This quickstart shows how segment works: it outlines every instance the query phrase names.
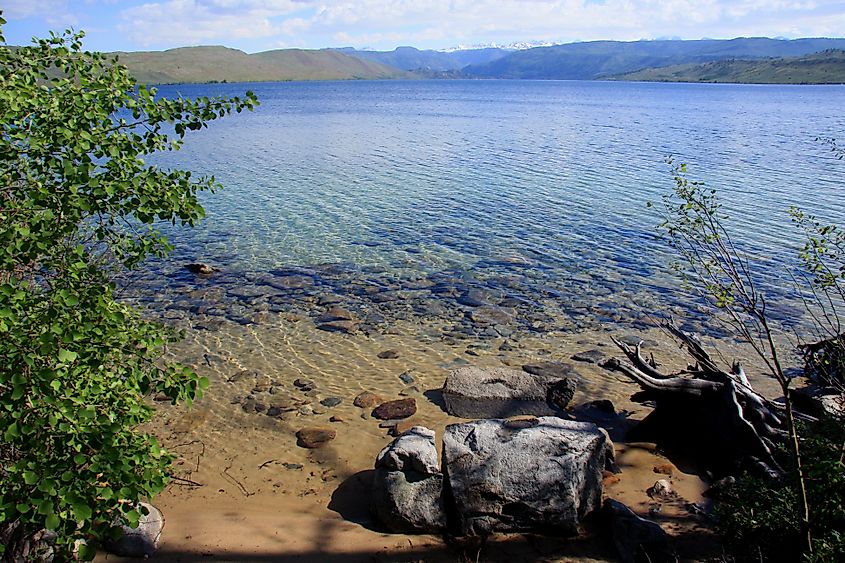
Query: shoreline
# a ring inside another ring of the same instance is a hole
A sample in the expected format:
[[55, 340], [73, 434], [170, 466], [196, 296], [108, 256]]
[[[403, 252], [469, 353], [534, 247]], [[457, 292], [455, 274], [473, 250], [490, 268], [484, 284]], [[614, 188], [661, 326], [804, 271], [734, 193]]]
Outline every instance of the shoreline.
[[[448, 544], [438, 537], [383, 533], [369, 516], [367, 488], [376, 453], [393, 439], [367, 412], [351, 404], [361, 390], [375, 391], [387, 400], [413, 395], [420, 410], [409, 420], [436, 430], [439, 442], [446, 424], [463, 420], [445, 414], [436, 398], [451, 365], [518, 366], [526, 362], [556, 360], [574, 364], [578, 386], [572, 405], [607, 397], [632, 420], [641, 419], [650, 409], [628, 400], [638, 386], [591, 363], [572, 361], [570, 356], [589, 347], [611, 354], [608, 331], [524, 337], [513, 350], [479, 349], [476, 356], [466, 356], [464, 347], [437, 341], [419, 342], [417, 324], [400, 321], [392, 334], [351, 335], [321, 331], [308, 321], [293, 321], [281, 315], [268, 325], [242, 326], [228, 322], [221, 334], [194, 330], [190, 339], [171, 351], [174, 358], [193, 359], [196, 367], [213, 381], [206, 396], [190, 410], [161, 403], [150, 429], [177, 455], [176, 476], [202, 486], [176, 480], [154, 502], [167, 519], [157, 559], [164, 561], [391, 561], [402, 560], [455, 561], [461, 558], [461, 544]], [[622, 474], [606, 477], [605, 495], [620, 500], [642, 516], [653, 518], [678, 539], [680, 548], [691, 554], [718, 548], [700, 516], [688, 512], [687, 504], [706, 505], [704, 481], [691, 468], [644, 447], [615, 443]], [[493, 538], [483, 550], [484, 561], [542, 560], [595, 561], [614, 557], [612, 545], [597, 535], [572, 539], [516, 534]], [[307, 400], [317, 408], [295, 410], [281, 419], [247, 411], [232, 398], [249, 392], [260, 375], [270, 376], [283, 390], [271, 396]], [[295, 431], [308, 425], [335, 429], [338, 437], [322, 448], [307, 450], [296, 445]], [[672, 364], [672, 346], [658, 328], [639, 333], [662, 364]], [[644, 491], [660, 478], [668, 478], [680, 496], [671, 502], [655, 502]], [[316, 392], [309, 398], [290, 383], [306, 375], [316, 382]], [[337, 396], [342, 402], [334, 408], [322, 408], [317, 402], [327, 396]], [[397, 358], [378, 358], [385, 349], [395, 350]], [[672, 476], [655, 473], [655, 467], [671, 467]], [[397, 376], [408, 372], [415, 380], [410, 386]], [[728, 343], [726, 353], [737, 353], [741, 350]], [[231, 376], [246, 371], [256, 372], [241, 378]], [[101, 554], [100, 560], [121, 559]]]

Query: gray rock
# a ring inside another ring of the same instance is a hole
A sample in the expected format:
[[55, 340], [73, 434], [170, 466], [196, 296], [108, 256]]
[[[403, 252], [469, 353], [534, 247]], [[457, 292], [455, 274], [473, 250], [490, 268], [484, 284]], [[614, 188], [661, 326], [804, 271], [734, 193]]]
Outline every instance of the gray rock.
[[443, 502], [443, 477], [439, 469], [433, 431], [419, 426], [415, 426], [397, 438], [379, 453], [375, 466], [371, 502], [371, 508], [376, 517], [391, 531], [402, 533], [422, 532], [435, 533], [444, 531], [446, 527], [446, 515]]
[[668, 537], [665, 531], [655, 522], [641, 518], [623, 504], [613, 499], [607, 499], [601, 509], [612, 540], [623, 563], [652, 562], [674, 562], [676, 559], [669, 545]]
[[461, 295], [457, 300], [457, 302], [463, 305], [471, 307], [476, 307], [490, 305], [490, 302], [487, 295], [482, 291], [471, 289]]
[[668, 480], [660, 479], [654, 483], [654, 485], [645, 491], [650, 498], [664, 499], [668, 499], [676, 496], [676, 494]]
[[408, 385], [415, 383], [415, 380], [412, 375], [410, 371], [406, 371], [399, 375], [399, 379], [404, 383]]
[[436, 475], [441, 473], [435, 443], [435, 432], [421, 426], [414, 426], [383, 449], [377, 456], [375, 466], [397, 471], [412, 470], [422, 474]]
[[572, 374], [574, 369], [571, 364], [560, 362], [541, 362], [539, 363], [522, 365], [523, 371], [537, 376], [553, 378], [564, 378]]
[[601, 482], [608, 442], [606, 434], [592, 424], [566, 421], [556, 417], [542, 417], [537, 419], [501, 420], [484, 420], [447, 426], [443, 441], [443, 463], [456, 508], [458, 532], [463, 535], [484, 536], [495, 532], [542, 531], [558, 534], [577, 534], [581, 519], [600, 505], [602, 487]]
[[318, 329], [329, 332], [337, 332], [349, 334], [354, 334], [357, 330], [360, 323], [353, 320], [337, 320], [335, 321], [324, 322], [317, 325]]
[[592, 349], [574, 354], [571, 358], [572, 360], [588, 363], [592, 363], [597, 364], [604, 360], [607, 356], [602, 352], [596, 349]]
[[[542, 416], [558, 414], [561, 407], [549, 402], [551, 391], [561, 385], [562, 379], [537, 377], [525, 372], [504, 368], [487, 368], [467, 367], [454, 370], [448, 377], [443, 388], [443, 395], [446, 405], [446, 411], [453, 415], [468, 418], [496, 418], [527, 414]], [[565, 398], [557, 393], [554, 398]]]
[[326, 407], [331, 408], [341, 404], [342, 399], [338, 397], [328, 397], [320, 401], [320, 405], [321, 404]]
[[486, 305], [482, 305], [471, 310], [467, 315], [474, 323], [484, 325], [505, 325], [513, 320], [513, 311], [498, 307]]
[[141, 502], [139, 506], [147, 510], [148, 514], [141, 514], [137, 528], [132, 528], [127, 525], [122, 525], [123, 536], [119, 540], [104, 542], [104, 548], [110, 553], [125, 557], [150, 557], [155, 553], [164, 524], [164, 519], [160, 511], [150, 504]]

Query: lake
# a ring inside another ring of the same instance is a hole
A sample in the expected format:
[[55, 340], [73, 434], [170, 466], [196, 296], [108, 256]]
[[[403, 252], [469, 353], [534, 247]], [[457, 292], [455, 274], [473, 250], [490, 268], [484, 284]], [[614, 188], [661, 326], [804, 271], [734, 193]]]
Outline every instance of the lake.
[[756, 260], [763, 283], [774, 293], [789, 285], [797, 240], [786, 210], [795, 203], [831, 222], [845, 223], [845, 209], [840, 203], [845, 183], [845, 163], [836, 160], [816, 137], [835, 137], [845, 130], [845, 86], [775, 86], [559, 81], [354, 81], [342, 82], [187, 85], [160, 87], [164, 96], [235, 95], [252, 88], [262, 101], [255, 112], [229, 117], [188, 138], [182, 151], [155, 158], [158, 163], [216, 175], [225, 190], [202, 197], [209, 216], [195, 229], [168, 232], [177, 248], [170, 262], [159, 267], [169, 280], [186, 281], [179, 266], [188, 260], [217, 264], [231, 276], [270, 272], [283, 276], [313, 266], [343, 268], [364, 284], [384, 286], [387, 280], [456, 280], [456, 293], [475, 286], [522, 300], [540, 296], [575, 316], [574, 330], [592, 322], [628, 321], [684, 303], [670, 268], [671, 256], [656, 229], [661, 217], [647, 202], [657, 202], [673, 188], [672, 172], [663, 160], [669, 155], [689, 165], [690, 176], [716, 188], [731, 217], [728, 224], [733, 236]]

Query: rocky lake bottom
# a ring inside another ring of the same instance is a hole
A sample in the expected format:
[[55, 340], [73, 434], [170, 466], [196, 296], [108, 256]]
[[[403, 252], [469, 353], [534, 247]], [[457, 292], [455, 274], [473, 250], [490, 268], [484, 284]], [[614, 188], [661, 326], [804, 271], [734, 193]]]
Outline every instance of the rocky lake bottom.
[[[706, 484], [684, 460], [666, 458], [651, 444], [628, 444], [620, 439], [627, 425], [644, 417], [650, 409], [629, 399], [639, 388], [621, 374], [600, 367], [603, 360], [618, 354], [610, 335], [632, 343], [643, 339], [643, 348], [667, 369], [684, 367], [676, 344], [660, 328], [649, 302], [630, 298], [623, 288], [597, 287], [569, 295], [533, 280], [526, 266], [504, 261], [498, 265], [499, 275], [480, 279], [446, 273], [408, 277], [362, 272], [336, 265], [247, 273], [218, 272], [201, 276], [175, 265], [167, 276], [152, 270], [135, 274], [124, 290], [127, 299], [143, 305], [149, 314], [185, 332], [186, 338], [168, 349], [168, 357], [192, 366], [212, 382], [206, 396], [190, 409], [155, 400], [157, 415], [150, 428], [178, 458], [176, 478], [157, 502], [167, 520], [159, 557], [165, 560], [221, 560], [456, 561], [462, 556], [482, 560], [588, 561], [613, 559], [613, 548], [595, 534], [567, 539], [517, 534], [494, 538], [484, 545], [445, 544], [439, 537], [385, 533], [369, 513], [369, 488], [375, 456], [398, 433], [417, 424], [436, 430], [439, 442], [445, 425], [463, 421], [446, 413], [440, 391], [449, 372], [462, 366], [513, 367], [546, 362], [560, 362], [577, 388], [570, 407], [601, 399], [611, 400], [618, 415], [610, 427], [622, 473], [605, 476], [605, 495], [623, 501], [638, 513], [660, 522], [669, 533], [680, 537], [678, 549], [694, 557], [719, 551], [708, 528]], [[776, 393], [769, 379], [754, 377], [754, 363], [747, 351], [730, 339], [720, 339], [719, 348], [726, 358], [744, 359], [754, 385], [766, 395]], [[379, 420], [372, 411], [379, 402], [412, 398], [414, 414], [399, 420]], [[653, 498], [646, 492], [661, 478], [670, 481], [674, 494]], [[700, 315], [687, 328], [702, 327]], [[377, 397], [360, 400], [364, 391]]]

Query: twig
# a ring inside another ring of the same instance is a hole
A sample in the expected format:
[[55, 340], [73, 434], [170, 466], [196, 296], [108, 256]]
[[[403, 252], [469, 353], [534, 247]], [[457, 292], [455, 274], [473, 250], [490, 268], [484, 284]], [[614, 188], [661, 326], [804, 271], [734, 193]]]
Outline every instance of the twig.
[[240, 481], [230, 474], [229, 475], [228, 471], [232, 466], [231, 462], [227, 467], [222, 470], [221, 474], [231, 483], [237, 485], [243, 494], [248, 497], [254, 495], [255, 493], [248, 490]]
[[204, 486], [204, 484], [188, 479], [180, 477], [173, 475], [169, 475], [170, 479], [179, 482], [175, 484], [187, 486], [200, 487]]
[[259, 466], [259, 469], [262, 469], [267, 466], [273, 463], [279, 461], [275, 459], [271, 459], [263, 463]]

